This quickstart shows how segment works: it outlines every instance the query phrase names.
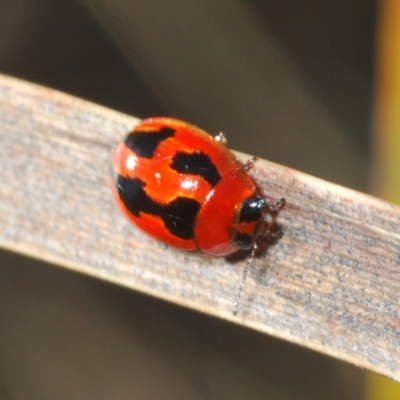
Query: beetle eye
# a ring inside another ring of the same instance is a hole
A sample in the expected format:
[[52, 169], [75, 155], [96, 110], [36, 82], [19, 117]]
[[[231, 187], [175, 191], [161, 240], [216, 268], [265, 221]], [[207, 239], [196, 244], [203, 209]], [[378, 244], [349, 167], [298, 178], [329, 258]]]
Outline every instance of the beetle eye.
[[267, 205], [264, 199], [261, 196], [255, 195], [250, 197], [244, 201], [240, 212], [239, 223], [248, 222], [253, 222], [258, 221], [263, 218]]

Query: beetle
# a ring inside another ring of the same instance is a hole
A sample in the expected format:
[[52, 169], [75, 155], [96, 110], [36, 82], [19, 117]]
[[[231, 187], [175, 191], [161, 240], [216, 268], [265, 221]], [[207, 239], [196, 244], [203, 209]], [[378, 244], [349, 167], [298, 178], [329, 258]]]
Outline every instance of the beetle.
[[286, 201], [281, 199], [271, 205], [267, 203], [261, 191], [254, 180], [247, 172], [253, 167], [254, 158], [242, 165], [226, 147], [225, 137], [221, 134], [213, 137], [198, 127], [176, 119], [163, 117], [144, 119], [129, 132], [124, 141], [117, 145], [112, 157], [112, 190], [114, 199], [125, 216], [142, 230], [156, 239], [168, 245], [183, 251], [203, 253], [209, 256], [225, 257], [239, 250], [251, 250], [251, 254], [234, 307], [236, 313], [247, 272], [257, 249], [257, 241], [260, 236], [268, 236], [276, 238], [282, 233], [271, 232], [272, 223]]

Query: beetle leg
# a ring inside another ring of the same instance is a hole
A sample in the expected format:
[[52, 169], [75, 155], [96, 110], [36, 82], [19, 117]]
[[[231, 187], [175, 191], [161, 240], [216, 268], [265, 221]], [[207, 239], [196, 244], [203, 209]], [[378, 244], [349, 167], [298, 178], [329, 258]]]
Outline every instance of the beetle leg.
[[214, 137], [215, 141], [216, 141], [224, 145], [228, 144], [227, 143], [227, 140], [225, 135], [223, 134], [225, 133], [220, 132]]

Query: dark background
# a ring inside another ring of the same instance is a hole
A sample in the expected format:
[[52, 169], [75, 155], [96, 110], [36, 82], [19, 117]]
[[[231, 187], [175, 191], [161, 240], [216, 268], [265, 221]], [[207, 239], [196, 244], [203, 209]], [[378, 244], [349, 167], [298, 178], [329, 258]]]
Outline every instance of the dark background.
[[[307, 0], [300, 2], [272, 1], [144, 1], [3, 0], [0, 4], [0, 72], [58, 89], [141, 118], [158, 115], [168, 115], [187, 120], [215, 133], [221, 130], [227, 134], [229, 146], [359, 190], [367, 191], [372, 128], [375, 36], [379, 13], [375, 1]], [[299, 347], [120, 288], [3, 251], [0, 255], [0, 395], [5, 399], [49, 398], [56, 399], [118, 398], [163, 399], [189, 398], [194, 399], [361, 399], [363, 387], [362, 373], [353, 367]]]

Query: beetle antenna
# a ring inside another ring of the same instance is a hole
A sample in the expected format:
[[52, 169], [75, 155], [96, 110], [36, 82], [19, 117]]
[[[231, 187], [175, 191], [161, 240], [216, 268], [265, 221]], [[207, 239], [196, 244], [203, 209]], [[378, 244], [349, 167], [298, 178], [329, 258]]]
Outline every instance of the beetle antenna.
[[238, 311], [238, 309], [241, 299], [242, 294], [244, 290], [244, 287], [250, 267], [255, 257], [255, 252], [256, 254], [257, 246], [254, 242], [253, 247], [250, 256], [245, 267], [240, 285], [236, 295], [233, 310], [233, 315], [236, 316]]

